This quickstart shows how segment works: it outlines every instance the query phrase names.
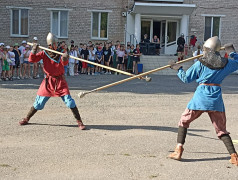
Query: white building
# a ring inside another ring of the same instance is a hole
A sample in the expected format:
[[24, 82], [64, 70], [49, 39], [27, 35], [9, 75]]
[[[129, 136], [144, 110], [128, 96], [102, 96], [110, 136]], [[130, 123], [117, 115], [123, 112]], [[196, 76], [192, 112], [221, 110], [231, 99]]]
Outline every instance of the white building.
[[195, 8], [196, 8], [196, 4], [184, 4], [184, 0], [141, 0], [139, 1], [135, 1], [132, 9], [127, 13], [126, 36], [126, 42], [130, 41], [136, 44], [140, 42], [144, 34], [147, 34], [150, 40], [151, 40], [155, 34], [159, 37], [161, 44], [161, 54], [175, 54], [176, 52], [177, 46], [176, 42], [181, 33], [183, 33], [186, 40], [188, 41], [189, 37], [189, 17], [192, 13]]

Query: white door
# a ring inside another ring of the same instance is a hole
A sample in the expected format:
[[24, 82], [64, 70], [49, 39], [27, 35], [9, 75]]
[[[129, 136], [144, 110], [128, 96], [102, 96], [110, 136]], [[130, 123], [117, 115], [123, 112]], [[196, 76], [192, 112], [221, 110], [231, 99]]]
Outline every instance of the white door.
[[175, 54], [177, 49], [177, 45], [178, 29], [179, 29], [178, 26], [178, 21], [174, 20], [166, 20], [165, 34], [165, 38], [164, 53], [167, 54]]

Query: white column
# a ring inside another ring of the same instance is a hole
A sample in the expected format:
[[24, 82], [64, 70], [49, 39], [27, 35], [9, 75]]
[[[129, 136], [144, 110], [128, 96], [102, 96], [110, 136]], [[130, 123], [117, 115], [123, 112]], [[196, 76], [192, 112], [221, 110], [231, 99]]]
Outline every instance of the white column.
[[189, 15], [183, 15], [181, 20], [180, 29], [180, 34], [182, 34], [183, 32], [185, 40], [187, 41], [189, 39], [188, 36], [189, 21]]
[[138, 44], [141, 40], [141, 14], [136, 14], [135, 17], [135, 37], [137, 41]]

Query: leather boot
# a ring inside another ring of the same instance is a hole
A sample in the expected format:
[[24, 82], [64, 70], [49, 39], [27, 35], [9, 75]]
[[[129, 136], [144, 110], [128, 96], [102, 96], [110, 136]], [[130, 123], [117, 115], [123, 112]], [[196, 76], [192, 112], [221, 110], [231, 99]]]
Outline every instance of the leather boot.
[[176, 147], [174, 152], [169, 155], [168, 158], [169, 158], [180, 161], [181, 159], [182, 154], [184, 150], [185, 149], [181, 146], [177, 146], [179, 147]]
[[37, 111], [33, 106], [32, 106], [25, 119], [24, 117], [23, 120], [18, 123], [21, 125], [27, 125], [30, 119]]
[[237, 153], [235, 153], [231, 154], [231, 156], [230, 163], [235, 165], [238, 166], [238, 157]]
[[71, 108], [71, 112], [72, 111], [74, 116], [77, 121], [79, 129], [83, 130], [87, 129], [86, 128], [81, 119], [81, 117], [79, 113], [78, 109], [76, 106], [73, 108]]

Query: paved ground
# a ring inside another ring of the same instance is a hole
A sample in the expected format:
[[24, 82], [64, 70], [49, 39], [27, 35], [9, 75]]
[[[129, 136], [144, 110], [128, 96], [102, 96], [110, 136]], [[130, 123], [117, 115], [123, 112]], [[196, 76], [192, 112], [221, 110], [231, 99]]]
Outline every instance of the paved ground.
[[[41, 80], [22, 80], [10, 82], [0, 82], [0, 124], [0, 179], [35, 179], [39, 180], [46, 179], [115, 180], [160, 179], [194, 179], [198, 180], [211, 179], [225, 179], [234, 180], [238, 179], [238, 168], [228, 164], [229, 156], [225, 147], [218, 139], [207, 115], [205, 114], [191, 125], [188, 134], [182, 162], [167, 159], [166, 156], [175, 148], [176, 140], [177, 124], [181, 114], [192, 96], [196, 87], [196, 83], [186, 84], [181, 83], [176, 76], [152, 76], [153, 81], [149, 83], [137, 80], [113, 87], [101, 92], [89, 94], [80, 100], [77, 96], [78, 92], [86, 91], [125, 78], [125, 76], [106, 75], [102, 76], [84, 76], [67, 78], [72, 96], [76, 101], [84, 121], [89, 130], [81, 132], [77, 127], [70, 110], [66, 108], [60, 98], [51, 98], [43, 111], [38, 112], [31, 120], [31, 124], [23, 127], [18, 126], [18, 121], [26, 115], [33, 102]], [[233, 139], [238, 139], [237, 125], [238, 87], [237, 75], [231, 75], [224, 81], [223, 86], [224, 99], [228, 121], [227, 126]]]

